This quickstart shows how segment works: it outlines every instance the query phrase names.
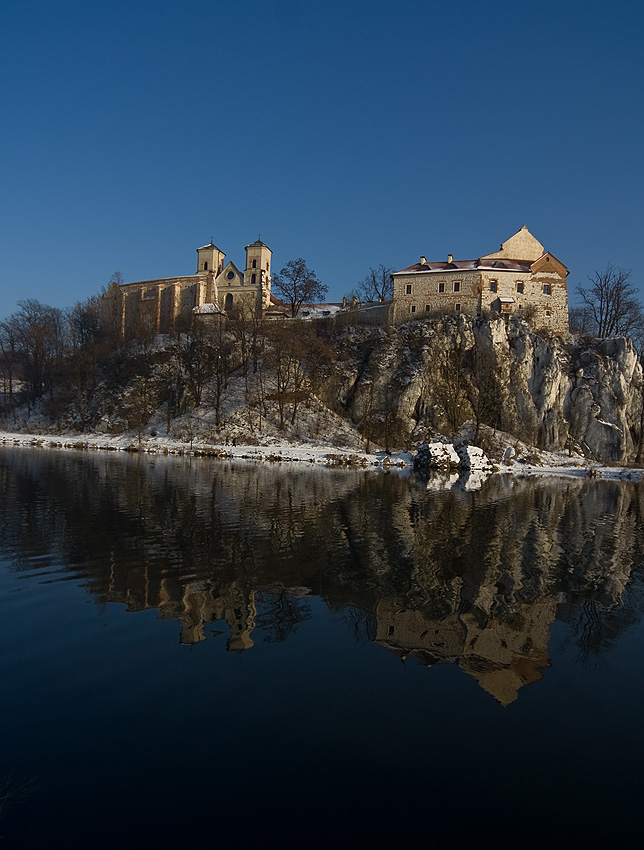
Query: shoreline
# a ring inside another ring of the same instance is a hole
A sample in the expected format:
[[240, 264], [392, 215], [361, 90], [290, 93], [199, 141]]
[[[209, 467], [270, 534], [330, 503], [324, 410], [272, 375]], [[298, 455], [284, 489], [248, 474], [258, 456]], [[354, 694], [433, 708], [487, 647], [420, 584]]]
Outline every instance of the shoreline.
[[[402, 451], [388, 454], [383, 450], [369, 453], [353, 449], [320, 444], [267, 441], [265, 445], [242, 445], [207, 443], [195, 440], [192, 444], [163, 436], [146, 437], [140, 441], [130, 435], [107, 435], [94, 433], [63, 435], [54, 433], [28, 434], [22, 432], [0, 431], [0, 446], [120, 452], [183, 457], [205, 457], [223, 460], [237, 460], [257, 462], [301, 463], [351, 469], [409, 472], [413, 470], [414, 453]], [[471, 485], [479, 485], [490, 476], [502, 474], [524, 478], [563, 477], [636, 482], [644, 480], [644, 469], [637, 467], [613, 466], [581, 458], [571, 458], [562, 453], [539, 452], [540, 462], [536, 464], [514, 459], [498, 463], [490, 461], [485, 465], [467, 470], [447, 469], [435, 469], [436, 477], [444, 476], [446, 488], [460, 477], [472, 479]]]
[[413, 454], [409, 452], [399, 452], [388, 454], [383, 451], [368, 453], [346, 448], [328, 445], [298, 444], [271, 442], [264, 445], [207, 443], [195, 441], [191, 444], [167, 437], [146, 437], [139, 443], [138, 439], [125, 435], [114, 436], [95, 434], [62, 435], [53, 433], [40, 434], [0, 431], [0, 446], [12, 446], [69, 449], [88, 451], [114, 451], [169, 456], [206, 457], [224, 460], [238, 460], [272, 462], [300, 462], [328, 466], [343, 466], [352, 468], [403, 469], [413, 467]]

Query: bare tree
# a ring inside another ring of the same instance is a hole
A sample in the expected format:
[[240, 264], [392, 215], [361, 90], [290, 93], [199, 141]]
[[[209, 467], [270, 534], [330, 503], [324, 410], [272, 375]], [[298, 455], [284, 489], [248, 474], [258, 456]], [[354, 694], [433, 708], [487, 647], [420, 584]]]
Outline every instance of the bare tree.
[[579, 334], [583, 336], [592, 336], [594, 332], [594, 321], [590, 309], [587, 307], [576, 306], [569, 309], [569, 329], [572, 334]]
[[290, 306], [292, 318], [297, 315], [303, 303], [319, 301], [328, 292], [328, 287], [319, 280], [314, 271], [308, 268], [305, 262], [301, 257], [288, 262], [279, 273], [273, 276], [272, 289], [280, 295]]
[[371, 268], [366, 276], [358, 285], [358, 293], [362, 301], [383, 301], [390, 300], [393, 296], [393, 280], [392, 275], [395, 269], [379, 264], [375, 269]]
[[292, 324], [286, 321], [273, 323], [267, 329], [267, 338], [269, 345], [264, 358], [273, 397], [277, 403], [280, 420], [280, 429], [285, 429], [286, 403], [291, 403], [291, 425], [295, 424], [300, 404], [310, 398], [319, 387], [321, 378], [332, 355], [327, 344], [317, 336], [310, 324], [304, 323]]
[[3, 377], [3, 403], [6, 412], [13, 412], [15, 422], [14, 384], [20, 363], [20, 354], [19, 350], [17, 321], [15, 315], [0, 323], [0, 371]]
[[101, 296], [94, 296], [82, 302], [78, 302], [73, 308], [66, 311], [68, 330], [67, 376], [74, 388], [74, 403], [82, 428], [86, 426], [88, 401], [96, 375], [98, 359], [101, 353], [105, 353], [104, 336], [100, 323], [100, 317], [102, 304]]
[[472, 379], [467, 375], [466, 366], [466, 347], [463, 337], [459, 334], [452, 340], [446, 333], [446, 326], [443, 325], [442, 332], [445, 337], [442, 344], [436, 352], [436, 356], [428, 366], [431, 377], [431, 393], [435, 403], [442, 409], [451, 433], [455, 433], [463, 422], [473, 414], [467, 392], [472, 388]]
[[[478, 441], [481, 424], [487, 424], [496, 429], [503, 426], [504, 394], [495, 357], [492, 348], [478, 343], [468, 353], [467, 359], [469, 367], [465, 376], [464, 391], [473, 415], [475, 424], [474, 443]], [[457, 364], [460, 359], [460, 354], [456, 359]]]
[[601, 338], [619, 335], [631, 335], [641, 331], [644, 327], [644, 313], [641, 303], [636, 297], [637, 289], [630, 279], [631, 272], [608, 265], [605, 270], [595, 272], [589, 279], [591, 286], [587, 288], [578, 285], [577, 292], [581, 297], [588, 312], [592, 331]]
[[19, 310], [7, 319], [11, 325], [14, 336], [15, 350], [18, 354], [21, 371], [28, 393], [28, 401], [34, 400], [47, 390], [52, 392], [56, 378], [60, 372], [65, 351], [65, 325], [63, 312], [58, 308], [48, 306], [34, 299], [27, 299], [18, 302]]

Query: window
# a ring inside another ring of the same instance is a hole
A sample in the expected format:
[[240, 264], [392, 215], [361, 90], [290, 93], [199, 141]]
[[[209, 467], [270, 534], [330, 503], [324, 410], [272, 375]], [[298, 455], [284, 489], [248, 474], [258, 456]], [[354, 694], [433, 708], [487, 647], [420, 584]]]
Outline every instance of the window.
[[551, 312], [550, 310], [546, 310], [545, 313], [546, 317], [550, 317], [551, 316]]
[[417, 306], [413, 305], [411, 307], [411, 313], [415, 313], [416, 311], [416, 307]]
[[430, 308], [431, 309], [429, 304], [426, 304], [425, 307], [425, 312], [430, 312]]
[[252, 262], [252, 267], [254, 270], [257, 266], [257, 262], [255, 258]]
[[256, 283], [256, 274], [252, 274], [251, 279], [251, 285], [255, 285]]
[[266, 270], [268, 273], [269, 269], [269, 262], [267, 262], [266, 265]]
[[408, 295], [412, 294], [412, 286], [411, 284], [407, 284], [406, 287], [406, 294]]
[[460, 292], [460, 281], [455, 281], [454, 284], [454, 288], [453, 290], [455, 293]]
[[461, 307], [460, 303], [456, 303], [455, 306], [455, 310], [458, 312], [460, 312]]
[[439, 294], [440, 293], [444, 293], [445, 291], [445, 283], [443, 282], [439, 282], [438, 287]]
[[524, 283], [522, 282], [517, 282], [516, 286], [516, 290], [518, 294], [523, 294], [524, 292]]
[[490, 291], [496, 293], [498, 290], [498, 281], [496, 280], [491, 280], [490, 283]]
[[546, 295], [551, 295], [551, 285], [549, 284], [543, 284], [543, 294]]
[[232, 280], [234, 277], [235, 276], [233, 271], [229, 271], [227, 274], [227, 278], [228, 280]]
[[208, 263], [206, 260], [204, 263], [204, 270], [208, 270]]

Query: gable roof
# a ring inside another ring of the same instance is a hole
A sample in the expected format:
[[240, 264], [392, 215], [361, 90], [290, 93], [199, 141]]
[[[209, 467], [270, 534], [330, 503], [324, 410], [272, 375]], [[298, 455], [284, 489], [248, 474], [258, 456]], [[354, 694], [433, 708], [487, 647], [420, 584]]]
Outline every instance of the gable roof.
[[544, 254], [544, 247], [530, 232], [524, 223], [520, 230], [504, 242], [502, 244], [500, 250], [486, 255], [481, 259], [503, 259], [528, 260], [533, 262]]
[[462, 260], [452, 261], [430, 262], [418, 263], [394, 273], [393, 275], [437, 272], [444, 273], [482, 269], [491, 270], [506, 270], [520, 272], [529, 272], [534, 269], [536, 263], [547, 257], [554, 261], [557, 271], [564, 276], [568, 274], [568, 269], [556, 258], [549, 252], [545, 252], [544, 247], [530, 232], [525, 223], [518, 232], [502, 243], [500, 250], [482, 256], [475, 260]]
[[232, 260], [229, 260], [223, 268], [221, 272], [217, 275], [216, 280], [218, 284], [221, 278], [231, 269], [235, 274], [237, 276], [243, 279], [244, 275], [235, 265]]

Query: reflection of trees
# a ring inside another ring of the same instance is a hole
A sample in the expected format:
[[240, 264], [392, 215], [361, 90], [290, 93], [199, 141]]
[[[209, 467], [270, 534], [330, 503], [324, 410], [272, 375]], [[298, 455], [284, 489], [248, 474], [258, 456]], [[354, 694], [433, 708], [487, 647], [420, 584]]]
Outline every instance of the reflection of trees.
[[257, 594], [256, 600], [261, 610], [255, 621], [256, 626], [265, 632], [264, 641], [271, 643], [283, 642], [295, 632], [300, 624], [311, 617], [311, 609], [309, 604], [304, 600], [297, 598], [292, 592], [282, 587], [277, 586], [272, 588], [267, 588]]
[[580, 659], [586, 663], [598, 658], [611, 650], [624, 631], [638, 622], [644, 610], [644, 587], [641, 576], [637, 575], [626, 589], [624, 604], [610, 607], [600, 600], [592, 598], [577, 599], [575, 603], [565, 602], [558, 609], [558, 618], [569, 624], [571, 628], [571, 634], [577, 646]]
[[494, 478], [479, 491], [426, 491], [394, 475], [269, 465], [236, 467], [223, 462], [17, 450], [0, 452], [0, 534], [18, 569], [55, 568], [81, 577], [98, 602], [123, 602], [130, 611], [157, 607], [161, 617], [178, 620], [184, 644], [206, 639], [208, 623], [225, 622], [230, 650], [252, 648], [258, 629], [269, 642], [284, 641], [312, 614], [305, 593], [316, 594], [341, 615], [358, 640], [376, 639], [396, 654], [415, 657], [426, 664], [457, 663], [502, 701], [511, 701], [522, 684], [536, 679], [548, 661], [549, 626], [556, 614], [568, 623], [583, 656], [605, 652], [642, 611], [639, 586], [630, 575], [642, 558], [642, 489], [635, 485], [585, 481], [527, 482]]

